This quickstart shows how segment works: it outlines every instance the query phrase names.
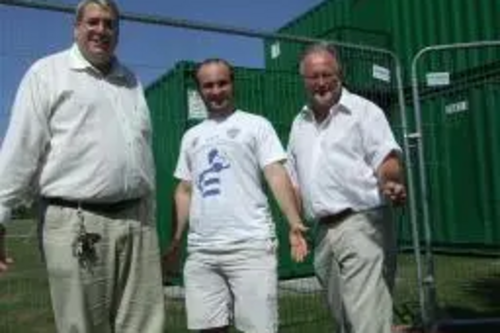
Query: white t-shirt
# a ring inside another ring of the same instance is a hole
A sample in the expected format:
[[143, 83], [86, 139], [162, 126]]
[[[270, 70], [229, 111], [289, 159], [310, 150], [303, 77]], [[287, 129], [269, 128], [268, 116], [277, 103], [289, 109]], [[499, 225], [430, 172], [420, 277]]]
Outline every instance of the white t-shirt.
[[286, 154], [271, 124], [263, 117], [238, 110], [223, 119], [208, 119], [188, 131], [183, 137], [180, 154], [175, 172], [175, 178], [192, 182], [192, 191], [189, 222], [188, 247], [190, 251], [198, 249], [225, 249], [229, 246], [240, 246], [252, 241], [267, 241], [275, 236], [275, 229], [266, 196], [263, 189], [262, 169], [269, 164], [286, 160]]
[[298, 114], [293, 123], [289, 141], [287, 166], [293, 181], [300, 189], [308, 218], [316, 219], [336, 213], [347, 208], [362, 210], [373, 208], [384, 204], [384, 199], [379, 189], [376, 171], [388, 154], [394, 151], [400, 153], [401, 149], [395, 140], [393, 134], [382, 110], [370, 101], [343, 89], [339, 103], [332, 107], [329, 115], [321, 124], [317, 124], [311, 110], [306, 107]]

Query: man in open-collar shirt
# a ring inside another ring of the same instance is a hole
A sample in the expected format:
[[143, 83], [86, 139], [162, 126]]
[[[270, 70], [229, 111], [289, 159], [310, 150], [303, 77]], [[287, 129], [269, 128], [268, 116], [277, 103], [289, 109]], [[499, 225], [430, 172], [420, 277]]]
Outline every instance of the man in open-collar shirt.
[[382, 110], [372, 102], [350, 92], [341, 86], [341, 70], [336, 51], [331, 46], [319, 44], [308, 47], [301, 60], [300, 68], [309, 97], [309, 102], [297, 116], [292, 126], [289, 144], [289, 170], [302, 200], [306, 215], [317, 222], [318, 236], [315, 251], [315, 268], [318, 278], [328, 293], [328, 300], [337, 328], [336, 332], [375, 333], [390, 333], [392, 317], [392, 287], [395, 270], [395, 238], [388, 203], [392, 201], [397, 204], [404, 202], [406, 196], [399, 159], [401, 150], [395, 140]]
[[6, 216], [8, 210], [20, 197], [33, 176], [37, 173], [37, 181], [42, 197], [62, 197], [66, 199], [99, 202], [110, 202], [143, 197], [151, 193], [154, 186], [153, 162], [149, 145], [150, 127], [148, 110], [140, 84], [127, 69], [115, 61], [108, 75], [104, 76], [84, 59], [76, 44], [70, 49], [40, 60], [31, 67], [22, 82], [13, 107], [12, 118], [2, 149], [0, 189], [0, 216]]
[[148, 109], [141, 85], [133, 73], [119, 63], [114, 54], [118, 38], [119, 14], [116, 4], [111, 0], [83, 0], [77, 7], [74, 31], [76, 43], [68, 50], [40, 59], [31, 66], [21, 83], [13, 106], [11, 120], [0, 155], [0, 274], [15, 266], [6, 254], [4, 243], [5, 225], [10, 219], [10, 210], [26, 197], [27, 193], [41, 198], [41, 242], [49, 279], [56, 324], [59, 332], [163, 332], [165, 309], [163, 297], [158, 242], [153, 218], [154, 168], [151, 147], [151, 127]]

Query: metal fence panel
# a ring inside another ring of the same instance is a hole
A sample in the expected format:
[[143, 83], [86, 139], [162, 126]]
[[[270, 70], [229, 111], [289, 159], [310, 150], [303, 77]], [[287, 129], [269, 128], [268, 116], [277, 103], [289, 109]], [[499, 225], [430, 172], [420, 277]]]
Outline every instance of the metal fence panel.
[[500, 72], [497, 67], [500, 62], [500, 41], [430, 46], [422, 50], [413, 59], [413, 101], [418, 143], [421, 216], [426, 246], [426, 269], [423, 287], [426, 291], [425, 315], [428, 326], [436, 320], [476, 319], [486, 317], [500, 317], [498, 297], [484, 286], [498, 286], [500, 250], [499, 207], [499, 194], [500, 145], [498, 108], [500, 100]]
[[[277, 40], [296, 45], [292, 48], [301, 50], [309, 43], [317, 40], [299, 37], [269, 34], [254, 31], [125, 13], [122, 31], [123, 36], [134, 35], [138, 45], [128, 44], [125, 37], [120, 48], [137, 48], [136, 57], [122, 60], [142, 77], [151, 110], [154, 130], [154, 151], [158, 177], [157, 185], [158, 231], [164, 248], [167, 244], [172, 230], [173, 214], [172, 195], [175, 184], [172, 176], [182, 135], [187, 128], [198, 122], [199, 118], [190, 116], [200, 111], [200, 102], [195, 93], [192, 77], [194, 63], [210, 56], [226, 57], [225, 47], [220, 47], [213, 37], [222, 34], [236, 50], [247, 41], [254, 52], [260, 52], [265, 40]], [[401, 78], [401, 70], [397, 58], [386, 50], [336, 43], [345, 65], [345, 77], [349, 89], [372, 100], [384, 109], [405, 151], [406, 164], [410, 167]], [[330, 331], [331, 323], [316, 280], [313, 275], [312, 258], [302, 265], [293, 264], [289, 255], [286, 223], [273, 202], [272, 209], [278, 226], [280, 275], [285, 280], [280, 283], [281, 332]], [[297, 114], [304, 100], [302, 81], [296, 69], [283, 70], [241, 67], [236, 61], [236, 96], [241, 108], [264, 115], [272, 122], [285, 146], [293, 117]], [[51, 315], [44, 269], [37, 257], [36, 240], [26, 223], [19, 223], [20, 234], [30, 236], [30, 255], [19, 251], [18, 237], [9, 237], [9, 247], [17, 253], [19, 262], [26, 262], [26, 266], [16, 266], [17, 273], [0, 278], [0, 309], [7, 308], [15, 298], [21, 300], [17, 309], [23, 316], [12, 313], [0, 316], [0, 331], [5, 332], [24, 332], [23, 318], [43, 316], [43, 323], [35, 328], [41, 332], [54, 330]], [[22, 72], [11, 72], [8, 77], [19, 80], [26, 69], [36, 58], [69, 46], [71, 35], [63, 40], [52, 40], [50, 29], [30, 30], [29, 20], [36, 19], [41, 26], [70, 26], [70, 17], [63, 14], [73, 11], [72, 6], [60, 6], [30, 1], [0, 1], [5, 4], [21, 4], [27, 8], [1, 7], [1, 11], [22, 10], [30, 13], [25, 22], [17, 22], [18, 30], [34, 34], [44, 41], [41, 45], [24, 45], [22, 39], [12, 38], [2, 49], [2, 72], [11, 68], [21, 68]], [[398, 225], [402, 235], [401, 240], [400, 271], [398, 278], [396, 314], [400, 324], [418, 320], [420, 296], [417, 280], [421, 275], [416, 264], [420, 258], [407, 250], [418, 251], [412, 189], [413, 178], [409, 177], [410, 204], [399, 212]], [[170, 332], [185, 332], [185, 318], [182, 286], [168, 286], [165, 290], [167, 295]], [[148, 53], [148, 45], [159, 42], [147, 37], [159, 29], [165, 37], [165, 56], [174, 57], [176, 65], [165, 66]], [[194, 41], [188, 50], [178, 51], [169, 40], [180, 27], [184, 38]], [[27, 302], [35, 288], [41, 296], [39, 302]], [[28, 285], [20, 285], [17, 281], [29, 276]], [[22, 52], [9, 46], [20, 44]], [[12, 66], [18, 61], [22, 61], [24, 66]], [[35, 267], [36, 273], [30, 274], [31, 267]], [[17, 86], [9, 81], [10, 86]]]

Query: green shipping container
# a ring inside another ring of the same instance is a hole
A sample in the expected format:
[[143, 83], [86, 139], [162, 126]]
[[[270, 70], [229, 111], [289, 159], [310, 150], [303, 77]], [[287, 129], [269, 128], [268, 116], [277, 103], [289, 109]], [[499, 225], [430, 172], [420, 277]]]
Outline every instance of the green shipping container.
[[[390, 49], [392, 45], [392, 36], [388, 30], [388, 22], [383, 19], [383, 15], [388, 12], [386, 8], [386, 0], [370, 1], [338, 0], [327, 0], [285, 25], [277, 31], [279, 33], [317, 38], [327, 40], [332, 40], [379, 47], [386, 49]], [[306, 44], [275, 40], [265, 40], [265, 57], [266, 69], [296, 70], [298, 66], [298, 58]]]
[[463, 248], [498, 248], [500, 241], [500, 175], [500, 117], [498, 111], [500, 104], [500, 71], [498, 67], [490, 72], [470, 73], [468, 77], [463, 76], [448, 87], [426, 90], [421, 99], [423, 137], [425, 145], [425, 165], [429, 190], [430, 219], [433, 235], [433, 242], [444, 247]]
[[[420, 49], [432, 45], [474, 41], [479, 40], [498, 40], [498, 31], [500, 31], [500, 0], [376, 0], [326, 0], [319, 5], [280, 28], [277, 32], [287, 34], [333, 40], [378, 47], [394, 51], [400, 57], [405, 73], [405, 80], [409, 83], [409, 72], [412, 59]], [[265, 45], [266, 68], [288, 70], [297, 69], [297, 61], [304, 44], [272, 40], [266, 40]], [[496, 58], [499, 52], [490, 51], [464, 55], [458, 60], [458, 66], [463, 69], [473, 67]], [[349, 57], [343, 61], [352, 61]]]
[[[351, 12], [347, 1], [325, 1], [277, 31], [280, 33], [302, 36], [316, 37], [320, 36], [329, 31], [336, 26], [345, 26], [349, 25]], [[266, 69], [275, 70], [297, 70], [297, 58], [304, 46], [300, 43], [279, 41], [275, 40], [265, 40], [265, 57]]]
[[187, 83], [185, 64], [181, 63], [177, 65], [175, 69], [160, 78], [146, 88], [145, 93], [150, 110], [153, 130], [153, 149], [157, 178], [156, 184], [157, 226], [161, 249], [164, 250], [172, 236], [171, 224], [175, 217], [173, 194], [175, 185], [173, 175], [182, 136], [187, 125], [187, 106], [188, 100], [186, 87]]
[[[173, 202], [173, 194], [176, 183], [173, 174], [183, 133], [190, 127], [200, 122], [206, 115], [206, 110], [196, 90], [196, 86], [193, 77], [195, 64], [191, 62], [180, 62], [169, 72], [152, 84], [146, 90], [146, 96], [151, 112], [154, 133], [153, 146], [157, 171], [157, 219], [160, 241], [162, 249], [166, 248], [172, 235], [175, 216], [175, 210]], [[304, 102], [302, 84], [297, 74], [288, 72], [277, 72], [235, 67], [235, 95], [237, 108], [262, 115], [269, 119], [273, 124], [284, 145], [286, 145], [288, 134], [292, 120]], [[289, 252], [288, 229], [286, 221], [279, 211], [278, 207], [274, 200], [270, 198], [271, 208], [276, 225], [277, 234], [279, 242], [279, 270], [280, 278], [284, 279], [300, 276], [309, 276], [313, 274], [311, 258], [304, 264], [296, 264], [292, 262]]]
[[[406, 71], [406, 79], [410, 79], [409, 73], [412, 60], [416, 53], [423, 48], [431, 45], [470, 42], [484, 40], [498, 40], [500, 28], [500, 0], [404, 0], [383, 0], [389, 3], [387, 7], [390, 11], [387, 21], [391, 22], [390, 29], [394, 40], [393, 49], [401, 59]], [[500, 51], [484, 50], [476, 52], [459, 53], [459, 57], [454, 65], [459, 71], [498, 59], [500, 52]], [[441, 58], [434, 61], [444, 63], [451, 54], [444, 53]]]

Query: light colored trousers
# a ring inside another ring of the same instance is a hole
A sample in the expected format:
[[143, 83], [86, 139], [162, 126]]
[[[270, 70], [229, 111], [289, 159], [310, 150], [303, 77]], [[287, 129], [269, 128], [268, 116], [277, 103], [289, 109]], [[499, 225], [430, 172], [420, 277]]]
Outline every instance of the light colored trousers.
[[266, 241], [267, 245], [262, 248], [254, 248], [208, 252], [202, 252], [196, 251], [189, 254], [184, 269], [184, 276], [188, 329], [197, 330], [228, 326], [233, 319], [237, 329], [246, 333], [275, 333], [278, 329], [278, 318], [277, 287], [278, 283], [276, 251], [275, 245], [270, 241]]
[[81, 265], [73, 251], [73, 245], [80, 228], [80, 220], [76, 209], [50, 206], [45, 210], [43, 229], [43, 247], [48, 273], [52, 303], [57, 329], [61, 333], [163, 333], [165, 322], [165, 307], [162, 283], [157, 235], [140, 205], [116, 214], [105, 216], [83, 211], [84, 225], [87, 232], [99, 234], [101, 239], [95, 244], [96, 261], [86, 267]]
[[393, 313], [392, 291], [394, 282], [396, 266], [396, 239], [391, 216], [389, 208], [379, 208], [352, 215], [338, 224], [330, 225], [318, 225], [318, 238], [316, 243], [314, 264], [317, 277], [326, 291], [328, 304], [335, 322], [335, 333], [390, 333], [391, 329]]

